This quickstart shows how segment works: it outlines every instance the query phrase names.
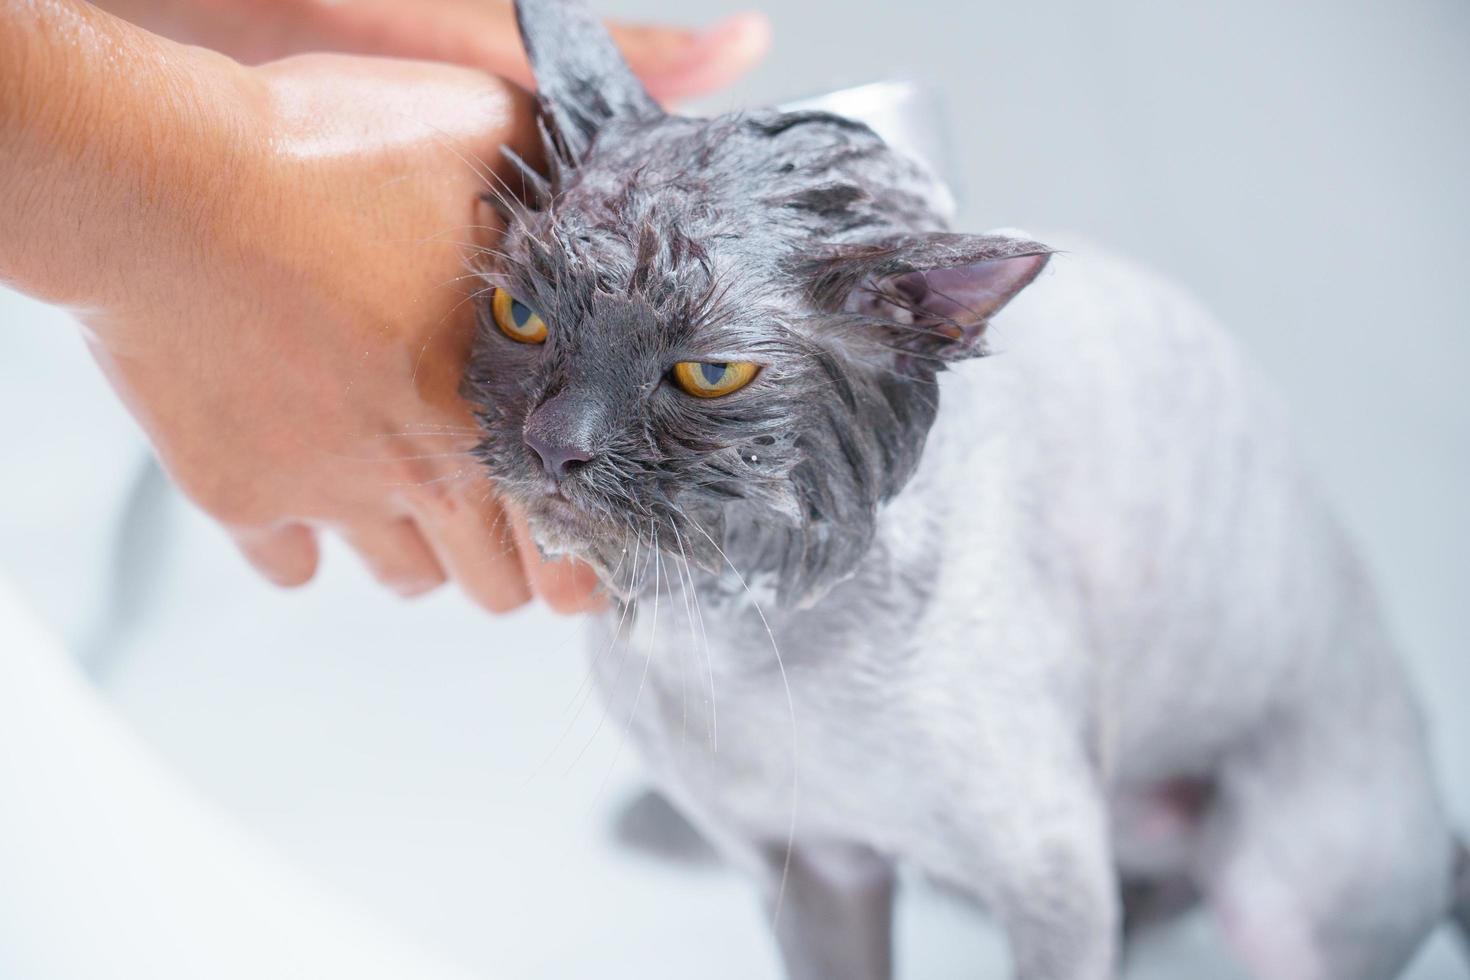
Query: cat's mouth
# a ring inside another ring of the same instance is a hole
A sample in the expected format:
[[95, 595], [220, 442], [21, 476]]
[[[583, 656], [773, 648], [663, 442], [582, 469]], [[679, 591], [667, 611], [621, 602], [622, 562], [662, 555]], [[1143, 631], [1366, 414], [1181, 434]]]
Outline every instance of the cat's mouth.
[[554, 545], [559, 553], [567, 553], [577, 543], [598, 534], [605, 534], [608, 530], [605, 523], [576, 503], [559, 489], [521, 497], [521, 502], [533, 534], [544, 551]]
[[543, 555], [549, 558], [570, 557], [590, 565], [606, 585], [611, 585], [612, 570], [627, 541], [627, 536], [618, 525], [576, 500], [575, 495], [565, 488], [548, 486], [536, 491], [516, 495], [524, 513], [533, 539]]
[[691, 512], [670, 502], [657, 508], [631, 498], [634, 488], [625, 484], [621, 489], [630, 499], [604, 499], [589, 483], [588, 474], [573, 474], [571, 479], [554, 481], [528, 469], [512, 476], [502, 469], [498, 482], [501, 491], [517, 505], [525, 517], [533, 541], [544, 558], [572, 558], [591, 567], [608, 592], [625, 600], [639, 593], [654, 574], [657, 553], [682, 563], [678, 568], [717, 571], [725, 561], [715, 541], [720, 535], [721, 517], [705, 512]]
[[541, 495], [532, 509], [539, 519], [550, 520], [578, 527], [584, 527], [595, 522], [587, 512], [567, 498], [559, 488]]

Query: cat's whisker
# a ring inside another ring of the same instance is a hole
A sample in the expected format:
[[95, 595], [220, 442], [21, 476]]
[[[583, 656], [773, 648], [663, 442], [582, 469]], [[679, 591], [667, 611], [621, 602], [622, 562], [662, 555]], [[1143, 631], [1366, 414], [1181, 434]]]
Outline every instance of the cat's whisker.
[[472, 234], [476, 232], [483, 232], [497, 236], [503, 233], [504, 228], [500, 226], [477, 223], [469, 223], [467, 224], [453, 225], [445, 228], [441, 231], [425, 236], [419, 240], [424, 242], [443, 241], [441, 236], [452, 233], [468, 232]]
[[[441, 319], [439, 326], [441, 326], [462, 307], [467, 303], [471, 303], [492, 292], [495, 288], [492, 284], [481, 289], [475, 290], [465, 295], [448, 310]], [[425, 352], [436, 334], [431, 334], [421, 349], [418, 361], [415, 365], [414, 377], [416, 381], [418, 370]]]
[[[685, 572], [692, 588], [696, 619], [701, 637], [701, 646], [709, 682], [710, 706], [709, 724], [707, 732], [711, 754], [718, 755], [718, 712], [713, 658], [710, 648], [709, 639], [698, 592], [687, 554], [679, 537], [679, 544]], [[685, 511], [676, 508], [676, 513], [685, 520], [693, 524], [692, 520]], [[677, 523], [671, 522], [677, 535]]]
[[[596, 740], [608, 716], [608, 712], [604, 710], [600, 716], [591, 734], [563, 774], [570, 774], [586, 752]], [[628, 661], [631, 644], [631, 631], [625, 642], [614, 676], [607, 690], [612, 691], [618, 690]], [[635, 568], [632, 573], [634, 585], [630, 593], [636, 598], [640, 578], [646, 573], [647, 567], [651, 559], [651, 554], [641, 570]], [[630, 607], [637, 598], [629, 601]], [[636, 609], [632, 615], [637, 616]]]
[[419, 117], [401, 111], [398, 114], [431, 131], [432, 138], [452, 153], [480, 180], [490, 186], [485, 174], [492, 169], [472, 151], [468, 151], [479, 164], [479, 169], [456, 147], [451, 139], [450, 134], [441, 128]]
[[[592, 692], [596, 667], [606, 649], [612, 648], [610, 643], [607, 648], [600, 648], [597, 654], [590, 658], [588, 668], [577, 688], [563, 709], [564, 713], [575, 709], [575, 714], [579, 716]], [[617, 628], [614, 633], [614, 643], [631, 606], [631, 602], [623, 602]], [[635, 567], [641, 554], [642, 537], [641, 532], [636, 535], [633, 563], [631, 567]], [[615, 583], [626, 558], [626, 547], [623, 552], [623, 557], [608, 578]]]
[[[683, 650], [680, 659], [681, 724], [679, 759], [683, 759], [683, 751], [687, 740], [688, 704], [688, 689], [689, 659], [693, 651], [695, 640], [693, 612], [690, 602], [690, 590], [678, 565], [675, 565], [681, 592], [685, 618], [689, 627], [691, 646]], [[682, 556], [683, 552], [675, 522], [670, 521], [670, 528], [674, 534]]]
[[437, 284], [440, 288], [450, 286], [466, 280], [471, 280], [482, 281], [486, 278], [486, 274], [483, 270], [475, 269], [470, 270], [457, 276], [452, 277]]
[[659, 542], [657, 521], [650, 526], [653, 539], [651, 554], [654, 560], [653, 608], [649, 640], [646, 647], [645, 660], [623, 734], [623, 739], [619, 741], [598, 790], [598, 796], [602, 792], [621, 755], [621, 751], [631, 735], [633, 726], [647, 682], [656, 645], [660, 603], [660, 575], [662, 568], [662, 558]]
[[399, 431], [381, 433], [365, 434], [361, 438], [378, 439], [400, 439], [411, 438], [416, 439], [432, 437], [460, 438], [468, 436], [479, 437], [483, 432], [477, 427], [428, 423], [408, 424]]
[[456, 314], [465, 303], [472, 302], [485, 294], [486, 290], [477, 290], [462, 298], [446, 311], [435, 328], [429, 335], [421, 346], [415, 362], [411, 378], [412, 382], [416, 385], [422, 364], [429, 348], [447, 321]]
[[731, 570], [749, 598], [766, 632], [774, 653], [786, 697], [791, 733], [792, 778], [790, 819], [781, 875], [772, 915], [774, 925], [779, 923], [789, 874], [796, 827], [799, 795], [798, 732], [795, 712], [794, 699], [787, 671], [772, 629], [758, 600], [743, 576], [721, 547], [704, 529], [685, 514], [685, 519], [708, 540]]
[[466, 482], [483, 478], [483, 474], [476, 469], [463, 468], [452, 473], [433, 478], [420, 481], [401, 481], [384, 483], [383, 486], [393, 488], [420, 488], [442, 483]]
[[[607, 644], [601, 645], [590, 660], [582, 681], [562, 712], [575, 709], [551, 748], [526, 778], [525, 783], [531, 782], [551, 763], [575, 727], [593, 694], [593, 683], [597, 666], [603, 656], [615, 647], [627, 620], [631, 603], [624, 603], [615, 628]], [[622, 568], [622, 559], [609, 578], [615, 581], [618, 570]], [[636, 542], [641, 546], [641, 533]], [[634, 564], [639, 554], [635, 550]]]
[[457, 239], [443, 238], [449, 231], [449, 230], [415, 238], [386, 238], [373, 240], [378, 244], [419, 246], [438, 245], [454, 245], [478, 255], [482, 254], [503, 258], [507, 257], [504, 252], [480, 242]]
[[[693, 613], [690, 618], [691, 642], [697, 650], [702, 650], [709, 681], [709, 709], [706, 733], [711, 754], [717, 754], [717, 705], [713, 665], [697, 587], [682, 540], [677, 528], [677, 522], [671, 522], [682, 561], [682, 575], [688, 582], [689, 595], [692, 599]], [[696, 622], [703, 642], [697, 641], [694, 634]]]
[[379, 457], [361, 457], [323, 451], [323, 455], [342, 461], [377, 464], [386, 464], [400, 462], [463, 458], [468, 459], [476, 458], [474, 449], [469, 449], [451, 452], [398, 455]]

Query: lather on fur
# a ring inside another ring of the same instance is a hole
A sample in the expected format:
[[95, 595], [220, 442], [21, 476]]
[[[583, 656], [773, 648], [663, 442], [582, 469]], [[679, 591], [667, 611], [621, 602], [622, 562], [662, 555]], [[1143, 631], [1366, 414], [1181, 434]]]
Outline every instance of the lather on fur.
[[[1393, 976], [1454, 903], [1456, 849], [1432, 785], [1420, 720], [1359, 565], [1302, 467], [1280, 406], [1221, 330], [1179, 290], [1085, 245], [1060, 255], [1023, 235], [949, 233], [938, 187], [861, 124], [823, 113], [747, 112], [705, 120], [666, 115], [643, 91], [598, 23], [574, 0], [518, 0], [517, 11], [539, 86], [546, 169], [520, 163], [524, 195], [494, 194], [509, 223], [500, 253], [485, 273], [550, 325], [545, 344], [517, 344], [494, 328], [487, 308], [464, 386], [485, 428], [480, 454], [503, 490], [527, 511], [540, 546], [590, 561], [618, 600], [594, 663], [602, 694], [670, 795], [725, 855], [763, 881], [790, 976], [809, 980], [889, 977], [893, 865], [907, 861], [983, 899], [1008, 933], [1017, 977], [1027, 980], [1098, 980], [1115, 975], [1126, 893], [1136, 915], [1164, 895], [1203, 895], [1246, 964], [1263, 980], [1376, 980]], [[693, 399], [668, 381], [677, 361], [757, 362], [757, 379], [725, 398]], [[542, 465], [549, 444], [573, 469]], [[1005, 356], [974, 361], [992, 342]]]

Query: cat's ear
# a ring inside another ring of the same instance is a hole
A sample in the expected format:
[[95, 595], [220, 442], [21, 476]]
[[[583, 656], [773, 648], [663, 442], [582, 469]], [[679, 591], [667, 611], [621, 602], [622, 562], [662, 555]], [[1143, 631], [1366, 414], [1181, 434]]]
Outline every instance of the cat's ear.
[[845, 246], [814, 261], [809, 269], [817, 302], [829, 310], [867, 315], [891, 328], [894, 346], [925, 358], [947, 361], [983, 354], [983, 335], [989, 320], [1040, 274], [1053, 250], [1027, 238], [1000, 233], [984, 235], [933, 233], [895, 236], [864, 245]]
[[663, 112], [630, 69], [601, 22], [594, 17], [580, 0], [515, 0], [515, 9], [521, 37], [538, 87], [538, 102], [563, 155], [573, 162], [579, 159], [602, 126], [614, 118], [656, 118]]

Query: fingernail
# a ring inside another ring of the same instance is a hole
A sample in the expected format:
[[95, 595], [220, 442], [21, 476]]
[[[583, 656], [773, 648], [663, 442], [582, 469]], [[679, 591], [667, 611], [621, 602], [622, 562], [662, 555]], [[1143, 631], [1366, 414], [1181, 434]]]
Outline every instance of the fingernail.
[[405, 599], [412, 599], [427, 593], [433, 590], [443, 583], [442, 579], [425, 579], [395, 580], [390, 586], [396, 594]]
[[689, 67], [717, 58], [741, 61], [758, 56], [769, 43], [770, 25], [764, 14], [753, 10], [730, 15], [694, 35], [679, 61], [679, 67]]

